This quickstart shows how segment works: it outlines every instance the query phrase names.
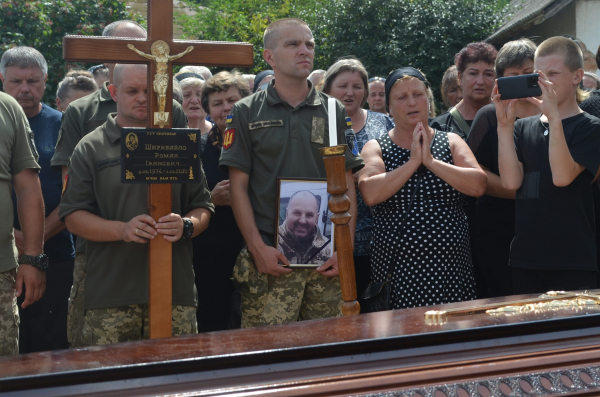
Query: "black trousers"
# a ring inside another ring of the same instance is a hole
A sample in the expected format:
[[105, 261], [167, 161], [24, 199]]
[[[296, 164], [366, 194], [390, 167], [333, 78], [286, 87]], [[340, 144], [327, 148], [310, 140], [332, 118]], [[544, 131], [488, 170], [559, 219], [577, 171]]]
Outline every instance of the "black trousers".
[[544, 293], [550, 291], [572, 291], [593, 289], [597, 288], [597, 272], [590, 271], [562, 270], [536, 270], [511, 267], [513, 290], [514, 294], [521, 294]]
[[361, 295], [363, 291], [367, 288], [370, 282], [371, 274], [371, 255], [367, 256], [354, 256], [354, 262], [356, 282], [356, 286], [358, 301], [362, 307], [362, 302]]
[[67, 339], [67, 322], [68, 300], [73, 279], [74, 258], [67, 261], [50, 263], [46, 272], [46, 289], [42, 299], [23, 309], [21, 307], [26, 291], [18, 298], [20, 320], [19, 331], [19, 353], [27, 353], [70, 348]]

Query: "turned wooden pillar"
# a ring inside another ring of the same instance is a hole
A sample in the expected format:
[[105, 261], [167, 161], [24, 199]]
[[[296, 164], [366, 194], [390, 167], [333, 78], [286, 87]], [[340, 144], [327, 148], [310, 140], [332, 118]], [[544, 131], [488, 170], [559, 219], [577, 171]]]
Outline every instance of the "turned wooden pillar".
[[344, 316], [360, 314], [360, 306], [357, 300], [356, 282], [353, 255], [353, 248], [349, 223], [351, 219], [350, 211], [350, 200], [346, 194], [348, 188], [346, 180], [345, 159], [345, 153], [348, 145], [339, 145], [330, 147], [321, 148], [320, 151], [324, 158], [327, 177], [327, 191], [332, 195], [328, 202], [329, 209], [333, 214], [332, 219], [335, 229], [334, 235], [337, 254], [339, 274], [343, 301], [342, 311]]

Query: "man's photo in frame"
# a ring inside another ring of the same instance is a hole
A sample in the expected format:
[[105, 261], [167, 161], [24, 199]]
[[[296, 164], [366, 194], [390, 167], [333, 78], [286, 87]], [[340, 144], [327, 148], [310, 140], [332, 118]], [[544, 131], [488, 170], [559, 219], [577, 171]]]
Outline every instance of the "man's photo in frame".
[[333, 248], [333, 225], [331, 221], [331, 214], [328, 209], [328, 196], [326, 179], [308, 179], [278, 178], [277, 232], [276, 246], [286, 257], [291, 265], [313, 265], [308, 267], [317, 267], [325, 262], [332, 256]]

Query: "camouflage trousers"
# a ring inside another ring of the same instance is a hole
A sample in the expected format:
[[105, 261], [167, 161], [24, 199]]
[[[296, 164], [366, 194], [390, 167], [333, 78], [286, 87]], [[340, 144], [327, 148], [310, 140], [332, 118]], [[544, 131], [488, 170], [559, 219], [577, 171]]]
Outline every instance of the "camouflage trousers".
[[18, 346], [19, 314], [17, 304], [17, 299], [15, 295], [14, 286], [16, 279], [16, 268], [0, 274], [0, 356], [11, 355], [17, 355], [19, 352]]
[[85, 253], [76, 253], [73, 274], [73, 283], [69, 298], [67, 320], [67, 338], [71, 348], [83, 347], [82, 334], [84, 319], [84, 291], [86, 271], [86, 260]]
[[252, 257], [245, 247], [237, 258], [233, 273], [233, 282], [240, 291], [241, 295], [242, 328], [288, 323], [297, 321], [341, 316], [342, 298], [339, 277], [328, 278], [323, 276], [313, 269], [294, 269], [291, 273], [277, 277], [259, 273]]
[[[145, 303], [144, 305], [132, 305], [113, 308], [93, 309], [85, 311], [84, 323], [82, 333], [82, 341], [84, 346], [93, 346], [140, 340], [149, 338], [148, 307]], [[173, 336], [197, 334], [196, 307], [174, 305], [172, 309], [172, 332]]]

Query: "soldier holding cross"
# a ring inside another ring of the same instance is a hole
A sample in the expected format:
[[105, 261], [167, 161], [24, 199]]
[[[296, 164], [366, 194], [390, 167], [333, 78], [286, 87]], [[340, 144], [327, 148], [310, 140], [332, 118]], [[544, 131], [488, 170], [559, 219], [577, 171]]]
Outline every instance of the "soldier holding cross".
[[87, 272], [84, 327], [82, 336], [84, 345], [96, 345], [136, 340], [148, 337], [148, 252], [146, 242], [156, 238], [163, 238], [173, 243], [173, 304], [172, 317], [173, 335], [196, 333], [196, 295], [192, 265], [192, 245], [190, 240], [205, 229], [214, 210], [202, 171], [199, 184], [178, 184], [173, 186], [173, 200], [172, 213], [156, 220], [147, 215], [147, 186], [142, 184], [122, 184], [120, 178], [121, 169], [119, 158], [121, 147], [120, 128], [125, 127], [145, 127], [148, 107], [147, 66], [118, 64], [115, 68], [110, 94], [117, 105], [117, 114], [110, 114], [106, 123], [82, 139], [72, 155], [59, 215], [70, 231], [86, 239]]

